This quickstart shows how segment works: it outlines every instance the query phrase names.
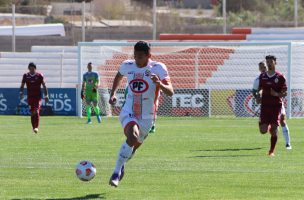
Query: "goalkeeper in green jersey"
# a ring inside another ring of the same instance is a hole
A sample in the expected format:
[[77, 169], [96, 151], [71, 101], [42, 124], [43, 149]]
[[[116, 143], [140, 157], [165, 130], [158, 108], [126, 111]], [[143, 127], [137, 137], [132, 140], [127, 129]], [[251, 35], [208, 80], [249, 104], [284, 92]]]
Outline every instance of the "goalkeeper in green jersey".
[[81, 94], [81, 98], [86, 100], [86, 111], [88, 120], [87, 123], [90, 124], [92, 123], [91, 116], [92, 111], [91, 110], [91, 103], [93, 103], [94, 110], [98, 121], [100, 124], [101, 122], [100, 108], [98, 106], [99, 95], [98, 92], [98, 87], [100, 83], [99, 79], [99, 75], [97, 72], [93, 72], [92, 69], [92, 64], [90, 61], [87, 66], [88, 71], [83, 75], [83, 80]]

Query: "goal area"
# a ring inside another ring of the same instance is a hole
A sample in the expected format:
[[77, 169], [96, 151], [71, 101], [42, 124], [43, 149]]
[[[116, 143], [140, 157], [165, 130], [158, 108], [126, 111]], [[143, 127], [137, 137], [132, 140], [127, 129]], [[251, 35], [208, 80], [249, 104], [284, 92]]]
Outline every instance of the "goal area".
[[[304, 117], [304, 56], [304, 43], [288, 42], [156, 42], [151, 42], [152, 60], [158, 61], [164, 63], [168, 69], [174, 89], [175, 93], [171, 98], [161, 94], [157, 116], [182, 117], [259, 117], [260, 107], [255, 101], [251, 93], [253, 82], [255, 78], [259, 75], [258, 67], [258, 63], [264, 60], [265, 56], [270, 54], [277, 56], [277, 61], [276, 70], [282, 72], [286, 77], [288, 88], [288, 95], [284, 100], [288, 118], [295, 117]], [[118, 101], [115, 106], [109, 105], [108, 101], [114, 78], [122, 62], [127, 59], [133, 59], [133, 49], [135, 42], [129, 42], [125, 41], [113, 42], [102, 41], [100, 42], [80, 42], [78, 45], [78, 97], [77, 110], [78, 116], [85, 115], [85, 108], [84, 103], [80, 99], [80, 89], [82, 81], [82, 76], [87, 70], [87, 63], [92, 61], [94, 70], [99, 72], [101, 84], [99, 88], [100, 99], [99, 104], [102, 111], [102, 115], [109, 116], [117, 116], [124, 102], [124, 92], [127, 84], [125, 78], [117, 94]]]

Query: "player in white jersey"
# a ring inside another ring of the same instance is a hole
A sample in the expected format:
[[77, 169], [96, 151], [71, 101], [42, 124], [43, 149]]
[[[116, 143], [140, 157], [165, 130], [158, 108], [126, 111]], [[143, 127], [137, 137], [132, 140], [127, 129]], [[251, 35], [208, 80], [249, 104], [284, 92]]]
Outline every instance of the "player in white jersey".
[[[283, 102], [280, 117], [280, 124], [282, 128], [283, 135], [286, 143], [286, 146], [285, 146], [287, 150], [291, 150], [292, 148], [290, 141], [290, 137], [289, 130], [286, 120], [286, 111]], [[259, 75], [254, 81], [253, 86], [252, 93], [255, 98], [260, 105], [260, 97], [259, 99], [260, 93], [258, 93], [259, 87]], [[262, 74], [263, 73], [267, 71], [267, 67], [264, 61], [263, 61], [259, 63], [259, 70]]]
[[127, 160], [131, 158], [131, 157], [147, 136], [155, 120], [158, 104], [158, 99], [161, 91], [167, 95], [172, 96], [174, 92], [166, 66], [162, 63], [151, 60], [150, 44], [144, 41], [138, 41], [134, 47], [134, 60], [127, 60], [122, 63], [114, 80], [109, 102], [112, 105], [116, 103], [117, 99], [115, 94], [122, 82], [124, 76], [127, 76], [128, 92], [126, 96], [126, 100], [121, 110], [119, 118], [125, 133], [126, 141], [121, 145], [115, 167], [114, 171], [109, 181], [110, 186], [118, 187], [119, 181], [124, 177], [124, 166]]

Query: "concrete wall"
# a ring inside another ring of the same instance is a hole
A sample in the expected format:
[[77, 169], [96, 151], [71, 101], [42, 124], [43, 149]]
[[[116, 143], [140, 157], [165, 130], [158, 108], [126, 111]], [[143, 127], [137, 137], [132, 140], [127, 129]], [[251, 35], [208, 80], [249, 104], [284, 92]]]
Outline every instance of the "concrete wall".
[[[152, 40], [152, 27], [108, 27], [106, 28], [94, 28], [86, 31], [86, 41], [101, 40]], [[77, 45], [77, 41], [81, 41], [81, 28], [77, 28], [66, 25], [65, 27], [66, 33], [66, 37], [54, 36], [28, 37], [16, 37], [16, 51], [21, 52], [27, 52], [31, 50], [31, 46], [37, 45], [54, 46], [59, 45], [66, 46]], [[182, 30], [176, 30], [171, 33], [222, 33], [222, 26], [189, 26]], [[11, 51], [12, 47], [11, 36], [0, 36], [0, 52], [7, 51]], [[157, 35], [163, 33], [160, 29]]]

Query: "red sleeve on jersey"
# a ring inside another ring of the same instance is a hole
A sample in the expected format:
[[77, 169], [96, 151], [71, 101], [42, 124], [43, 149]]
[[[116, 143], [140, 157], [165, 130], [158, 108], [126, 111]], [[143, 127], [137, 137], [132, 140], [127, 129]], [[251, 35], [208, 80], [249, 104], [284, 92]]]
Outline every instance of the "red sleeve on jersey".
[[281, 88], [281, 92], [284, 91], [288, 90], [287, 89], [287, 86], [285, 77], [281, 74], [280, 77], [279, 81], [280, 81]]
[[44, 78], [43, 74], [40, 74], [41, 82], [42, 83], [44, 83]]

